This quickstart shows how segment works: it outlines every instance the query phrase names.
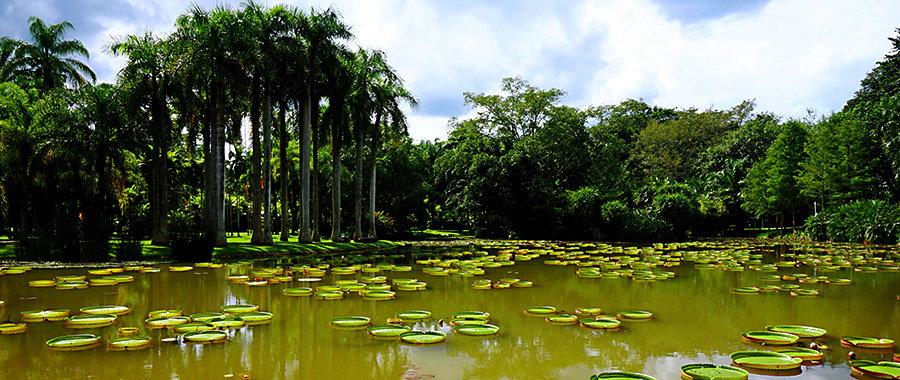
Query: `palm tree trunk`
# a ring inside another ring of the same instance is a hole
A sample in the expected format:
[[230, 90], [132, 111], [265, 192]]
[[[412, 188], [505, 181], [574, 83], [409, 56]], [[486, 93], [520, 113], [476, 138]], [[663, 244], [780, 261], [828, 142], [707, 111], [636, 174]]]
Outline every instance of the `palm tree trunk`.
[[368, 116], [357, 117], [357, 124], [354, 129], [356, 141], [356, 156], [354, 186], [355, 199], [354, 204], [354, 217], [355, 221], [353, 239], [356, 240], [362, 238], [362, 227], [361, 223], [362, 215], [362, 203], [363, 151], [364, 130], [368, 128]]
[[225, 202], [224, 196], [225, 162], [224, 152], [225, 148], [225, 98], [224, 87], [220, 85], [217, 90], [216, 122], [215, 135], [215, 197], [215, 246], [227, 246], [227, 240], [225, 232], [224, 204]]
[[311, 117], [310, 96], [311, 82], [308, 78], [301, 99], [300, 112], [302, 119], [300, 142], [300, 180], [301, 184], [300, 199], [300, 223], [299, 242], [304, 243], [312, 243], [310, 223], [310, 169], [309, 165], [310, 155], [310, 121]]
[[319, 193], [320, 187], [319, 183], [320, 181], [318, 156], [320, 140], [319, 131], [319, 106], [320, 96], [314, 94], [311, 98], [311, 103], [310, 107], [312, 148], [311, 154], [312, 158], [311, 190], [312, 206], [311, 205], [312, 232], [311, 241], [321, 241], [321, 219], [320, 197]]
[[262, 244], [264, 241], [261, 220], [262, 198], [261, 191], [262, 184], [261, 163], [262, 150], [260, 138], [259, 117], [259, 101], [260, 81], [258, 77], [255, 77], [252, 85], [250, 111], [251, 135], [252, 143], [250, 184], [251, 194], [251, 224], [252, 228], [251, 243], [256, 244]]
[[339, 241], [341, 237], [340, 217], [341, 191], [341, 183], [340, 179], [341, 165], [341, 135], [344, 118], [343, 102], [339, 100], [333, 105], [337, 107], [334, 113], [335, 119], [331, 127], [332, 131], [332, 222], [331, 241]]
[[279, 106], [279, 144], [280, 148], [279, 153], [280, 168], [279, 173], [280, 180], [281, 226], [280, 241], [289, 241], [290, 220], [289, 205], [290, 201], [289, 188], [287, 150], [289, 149], [286, 121], [286, 109], [287, 105], [285, 101], [281, 100]]
[[271, 139], [272, 121], [272, 111], [270, 82], [268, 79], [265, 84], [263, 111], [263, 134], [264, 142], [263, 163], [264, 203], [263, 244], [270, 245], [273, 243], [272, 223], [272, 176], [271, 169], [272, 147]]
[[155, 141], [153, 150], [152, 167], [151, 204], [152, 231], [151, 244], [156, 245], [169, 245], [168, 220], [168, 172], [167, 168], [168, 146], [168, 128], [164, 117], [166, 110], [163, 102], [159, 101], [158, 87], [154, 82], [153, 89], [153, 94], [151, 102], [152, 122], [154, 126], [154, 132], [153, 137]]
[[371, 130], [371, 140], [369, 162], [370, 175], [369, 192], [369, 223], [370, 221], [368, 237], [377, 238], [376, 229], [375, 207], [377, 163], [377, 158], [380, 140], [380, 133], [381, 113], [379, 112], [376, 116], [375, 124]]

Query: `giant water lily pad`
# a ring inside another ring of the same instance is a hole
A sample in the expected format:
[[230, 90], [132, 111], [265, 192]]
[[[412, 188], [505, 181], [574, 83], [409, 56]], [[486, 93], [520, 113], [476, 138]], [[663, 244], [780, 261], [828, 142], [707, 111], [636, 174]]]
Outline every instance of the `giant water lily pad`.
[[454, 329], [455, 332], [460, 334], [467, 335], [480, 336], [493, 335], [498, 333], [500, 328], [497, 326], [484, 323], [486, 324], [467, 324], [455, 326]]
[[405, 343], [417, 345], [431, 345], [441, 343], [446, 340], [446, 334], [439, 331], [409, 331], [400, 334], [399, 339]]
[[585, 327], [597, 329], [618, 329], [621, 323], [619, 320], [611, 318], [586, 318], [579, 321], [580, 325]]
[[179, 325], [173, 326], [173, 331], [178, 334], [183, 334], [189, 332], [199, 332], [212, 330], [217, 329], [215, 325], [205, 322], [190, 322]]
[[766, 326], [766, 330], [774, 332], [787, 333], [795, 335], [801, 338], [818, 338], [824, 336], [827, 331], [823, 329], [814, 327], [798, 325], [772, 325]]
[[795, 358], [799, 358], [805, 361], [821, 361], [823, 358], [823, 354], [819, 351], [813, 349], [801, 347], [790, 347], [784, 348], [775, 349], [774, 352], [783, 353]]
[[183, 335], [183, 341], [186, 342], [206, 344], [209, 343], [219, 343], [223, 342], [227, 340], [227, 332], [219, 330], [208, 330], [210, 331], [194, 332], [188, 332]]
[[652, 318], [653, 314], [649, 311], [637, 310], [622, 310], [617, 313], [617, 317], [620, 319], [629, 320], [648, 320]]
[[846, 345], [865, 348], [869, 348], [884, 349], [893, 347], [894, 341], [890, 339], [882, 338], [865, 337], [855, 336], [841, 336], [841, 343]]
[[273, 313], [256, 311], [254, 312], [247, 312], [235, 314], [235, 316], [240, 318], [244, 320], [247, 326], [260, 325], [265, 324], [271, 322], [272, 318], [274, 317]]
[[399, 318], [405, 322], [415, 322], [427, 320], [431, 318], [432, 314], [430, 311], [420, 310], [408, 310], [395, 313], [395, 317]]
[[136, 335], [137, 336], [121, 337], [115, 338], [108, 340], [107, 345], [108, 348], [113, 351], [130, 351], [144, 349], [150, 347], [152, 339], [148, 336]]
[[648, 375], [635, 373], [623, 372], [605, 372], [600, 374], [592, 375], [589, 380], [657, 380], [653, 377]]
[[750, 332], [746, 332], [742, 334], [742, 338], [747, 341], [759, 344], [776, 345], [788, 345], [796, 343], [799, 339], [797, 335], [786, 333], [767, 331], [752, 331]]
[[83, 314], [79, 315], [75, 315], [65, 319], [64, 326], [70, 328], [92, 328], [103, 327], [111, 325], [116, 321], [117, 317], [116, 315], [108, 314]]
[[154, 329], [159, 329], [163, 328], [172, 327], [190, 322], [192, 318], [184, 316], [175, 316], [173, 317], [150, 318], [145, 320], [145, 324], [147, 328]]
[[697, 380], [744, 380], [748, 379], [749, 374], [746, 370], [730, 366], [707, 363], [693, 363], [681, 366], [682, 374], [682, 378]]
[[860, 374], [879, 378], [896, 379], [900, 379], [900, 363], [882, 361], [878, 363], [868, 360], [852, 360], [850, 363], [852, 372]]
[[212, 324], [218, 328], [223, 329], [239, 329], [245, 326], [246, 322], [242, 318], [235, 316], [230, 315], [224, 317], [218, 318], [214, 318], [206, 321], [206, 323]]
[[125, 306], [109, 305], [102, 306], [98, 306], [84, 307], [79, 310], [85, 314], [100, 314], [121, 315], [128, 314], [131, 310], [131, 308]]
[[310, 287], [297, 287], [295, 288], [286, 288], [282, 290], [283, 295], [290, 296], [309, 296], [313, 294], [313, 289]]
[[27, 323], [0, 323], [0, 334], [5, 335], [24, 333], [27, 328]]
[[195, 313], [190, 315], [190, 320], [197, 322], [207, 322], [213, 319], [226, 317], [226, 315], [222, 313], [214, 312], [207, 312], [205, 313]]
[[462, 311], [460, 312], [454, 312], [452, 315], [453, 318], [459, 318], [480, 319], [486, 321], [490, 321], [490, 314], [486, 312], [478, 311]]
[[372, 336], [378, 338], [397, 338], [401, 333], [407, 332], [411, 330], [411, 328], [407, 326], [393, 325], [380, 325], [378, 326], [372, 326], [367, 328], [367, 333]]
[[578, 323], [578, 318], [576, 315], [568, 314], [551, 314], [546, 316], [545, 320], [553, 324], [564, 325], [572, 325]]
[[330, 326], [337, 328], [357, 328], [361, 329], [367, 327], [370, 323], [371, 319], [369, 317], [359, 316], [349, 316], [347, 317], [343, 317], [333, 318], [330, 322]]
[[259, 306], [255, 305], [247, 304], [236, 304], [232, 305], [227, 305], [221, 306], [221, 310], [225, 313], [232, 314], [250, 312], [254, 312], [259, 310]]
[[92, 334], [78, 334], [76, 335], [70, 335], [62, 336], [51, 339], [46, 342], [46, 346], [52, 350], [61, 351], [73, 351], [87, 349], [99, 346], [100, 337]]
[[536, 315], [543, 315], [552, 314], [556, 312], [556, 307], [550, 306], [529, 306], [524, 308], [524, 312], [527, 314]]
[[730, 356], [734, 363], [747, 368], [766, 370], [790, 370], [799, 368], [803, 360], [799, 358], [793, 358], [787, 354], [765, 351], [739, 351], [731, 354]]

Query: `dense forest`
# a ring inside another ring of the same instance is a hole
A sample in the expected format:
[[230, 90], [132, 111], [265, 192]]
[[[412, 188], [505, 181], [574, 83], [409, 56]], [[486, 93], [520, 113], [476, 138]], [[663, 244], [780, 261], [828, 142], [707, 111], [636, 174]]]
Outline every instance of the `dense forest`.
[[[130, 35], [112, 39], [105, 52], [128, 59], [114, 83], [97, 83], [92, 69], [81, 60], [90, 55], [81, 42], [64, 36], [75, 27], [67, 22], [51, 25], [31, 17], [28, 40], [0, 38], [0, 227], [18, 246], [19, 257], [76, 261], [138, 258], [142, 239], [180, 251], [205, 252], [227, 243], [226, 233], [248, 232], [256, 244], [293, 240], [401, 238], [421, 229], [469, 229], [478, 237], [502, 238], [652, 241], [735, 234], [752, 227], [778, 227], [811, 239], [896, 244], [900, 234], [900, 37], [889, 38], [894, 47], [861, 82], [860, 88], [839, 112], [794, 120], [760, 110], [751, 99], [727, 109], [661, 108], [637, 99], [579, 109], [564, 104], [565, 90], [536, 88], [520, 77], [504, 78], [498, 93], [461, 93], [475, 117], [450, 119], [448, 141], [411, 141], [404, 112], [419, 103], [381, 51], [352, 47], [354, 36], [335, 8], [305, 12], [288, 6], [266, 7], [249, 1], [239, 9], [193, 7], [180, 16], [171, 35]], [[242, 125], [250, 125], [249, 137], [241, 135]]]

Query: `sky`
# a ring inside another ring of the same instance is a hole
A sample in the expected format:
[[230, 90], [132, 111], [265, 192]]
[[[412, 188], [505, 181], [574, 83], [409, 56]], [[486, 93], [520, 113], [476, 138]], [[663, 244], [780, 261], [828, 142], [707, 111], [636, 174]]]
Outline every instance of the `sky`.
[[[257, 0], [265, 5], [292, 4], [305, 11], [335, 6], [356, 36], [350, 45], [381, 50], [420, 102], [420, 107], [407, 115], [413, 140], [447, 140], [449, 118], [471, 116], [474, 111], [463, 103], [463, 93], [498, 93], [502, 78], [519, 76], [540, 89], [556, 88], [567, 92], [561, 103], [575, 107], [617, 104], [628, 99], [642, 99], [649, 104], [672, 108], [727, 109], [745, 100], [756, 100], [757, 112], [771, 112], [786, 118], [803, 118], [809, 109], [822, 116], [838, 110], [852, 97], [863, 77], [892, 49], [888, 38], [897, 36], [900, 25], [900, 0], [595, 0], [575, 1], [517, 0], [333, 0]], [[113, 82], [125, 60], [111, 55], [103, 48], [116, 37], [150, 31], [163, 36], [173, 31], [175, 19], [193, 4], [186, 0], [0, 0], [0, 36], [27, 39], [28, 17], [37, 16], [49, 25], [67, 20], [75, 27], [66, 37], [82, 41], [91, 54], [88, 62], [101, 82]], [[195, 0], [201, 8], [210, 9], [218, 4], [240, 9], [240, 1]]]

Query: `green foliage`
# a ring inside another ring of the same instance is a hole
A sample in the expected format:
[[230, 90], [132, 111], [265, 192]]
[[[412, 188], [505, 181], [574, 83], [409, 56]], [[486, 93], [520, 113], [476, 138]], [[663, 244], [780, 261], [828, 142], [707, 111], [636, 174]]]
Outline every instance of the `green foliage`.
[[861, 200], [844, 204], [806, 219], [805, 232], [811, 239], [859, 243], [884, 244], [897, 244], [900, 239], [900, 207], [894, 204], [890, 204], [882, 200]]

